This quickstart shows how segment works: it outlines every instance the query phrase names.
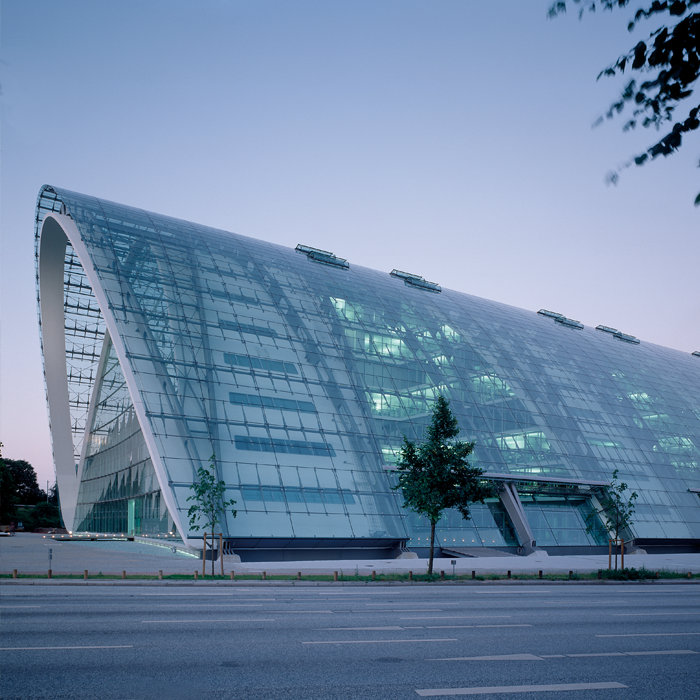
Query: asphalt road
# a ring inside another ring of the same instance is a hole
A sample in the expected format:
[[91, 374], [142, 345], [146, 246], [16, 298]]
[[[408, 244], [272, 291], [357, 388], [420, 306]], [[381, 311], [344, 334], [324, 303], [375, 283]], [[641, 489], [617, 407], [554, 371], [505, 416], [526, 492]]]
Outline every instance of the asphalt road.
[[336, 587], [243, 587], [71, 586], [17, 585], [0, 588], [0, 698], [43, 698], [402, 698], [463, 696], [549, 698], [700, 699], [700, 586], [683, 584], [450, 586], [400, 586]]

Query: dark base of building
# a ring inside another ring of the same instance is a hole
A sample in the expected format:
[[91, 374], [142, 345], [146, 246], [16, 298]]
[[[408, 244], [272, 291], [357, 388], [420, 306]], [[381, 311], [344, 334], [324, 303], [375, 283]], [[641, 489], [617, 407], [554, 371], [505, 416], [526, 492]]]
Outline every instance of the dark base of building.
[[[286, 561], [394, 559], [408, 551], [423, 559], [429, 556], [429, 547], [411, 547], [407, 549], [405, 540], [380, 538], [374, 539], [300, 538], [232, 538], [224, 541], [224, 554], [237, 554], [243, 562], [276, 561]], [[640, 549], [650, 554], [671, 553], [700, 553], [700, 539], [682, 539], [674, 540], [645, 538], [626, 543], [624, 553], [631, 554]], [[435, 556], [446, 558], [520, 556], [526, 554], [522, 548], [513, 546], [482, 548], [452, 549], [435, 547]], [[550, 556], [603, 555], [608, 553], [608, 545], [602, 546], [542, 546], [537, 548]], [[207, 551], [207, 560], [211, 557], [211, 550]], [[214, 558], [218, 557], [217, 547], [214, 552]]]
[[314, 538], [231, 538], [224, 541], [224, 554], [237, 554], [243, 562], [270, 561], [352, 560], [373, 559], [395, 559], [405, 551], [405, 540], [376, 538], [360, 539]]
[[700, 539], [676, 539], [672, 540], [656, 538], [641, 538], [633, 540], [635, 547], [645, 550], [648, 554], [683, 553], [700, 553]]

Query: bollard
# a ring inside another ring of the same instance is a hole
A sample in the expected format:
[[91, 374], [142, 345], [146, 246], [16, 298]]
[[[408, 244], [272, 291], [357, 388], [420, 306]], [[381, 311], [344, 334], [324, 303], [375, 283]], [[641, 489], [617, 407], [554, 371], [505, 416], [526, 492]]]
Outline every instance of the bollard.
[[507, 579], [511, 579], [511, 570], [508, 570], [507, 573]]
[[301, 580], [302, 576], [301, 572], [299, 570], [297, 573], [297, 580]]
[[471, 575], [472, 580], [476, 579], [476, 571], [474, 570], [472, 570]]
[[267, 578], [267, 576], [266, 571], [263, 571], [262, 574], [262, 580], [266, 580]]
[[544, 571], [540, 570], [538, 572], [538, 578], [541, 579], [543, 578], [543, 572]]
[[13, 579], [17, 579], [18, 575], [18, 571], [17, 569], [13, 569], [13, 573], [12, 575]]
[[84, 570], [84, 580], [87, 580], [88, 578], [88, 570], [86, 570], [88, 569]]
[[198, 571], [195, 570], [194, 575], [194, 580], [197, 581], [198, 579]]
[[371, 578], [373, 581], [376, 580], [376, 571], [372, 569]]
[[123, 580], [126, 579], [126, 571], [124, 570], [122, 570], [122, 574], [121, 577]]
[[409, 581], [413, 581], [413, 571], [409, 570], [408, 575], [408, 579]]
[[52, 569], [48, 569], [47, 578], [50, 579], [52, 578]]
[[161, 570], [159, 570], [158, 575], [158, 579], [161, 580], [163, 579], [163, 571]]
[[235, 578], [235, 572], [232, 570], [230, 573], [230, 580], [232, 580], [232, 582]]
[[573, 571], [571, 570], [569, 570], [568, 575], [569, 580], [571, 580], [573, 577]]
[[334, 582], [337, 582], [338, 580], [338, 571], [334, 571], [333, 578]]

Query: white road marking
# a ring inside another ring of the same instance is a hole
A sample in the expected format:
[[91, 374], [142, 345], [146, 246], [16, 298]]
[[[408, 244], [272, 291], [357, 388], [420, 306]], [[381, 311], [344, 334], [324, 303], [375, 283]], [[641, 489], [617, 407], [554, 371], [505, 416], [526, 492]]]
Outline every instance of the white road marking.
[[29, 650], [33, 651], [44, 650], [79, 650], [102, 649], [120, 649], [133, 648], [133, 645], [100, 645], [98, 646], [44, 646], [22, 647], [0, 647], [0, 651]]
[[0, 609], [16, 609], [35, 608], [39, 608], [42, 606], [38, 605], [0, 605]]
[[427, 659], [431, 661], [544, 661], [543, 657], [527, 653], [517, 653], [515, 654], [492, 655], [465, 657], [443, 658]]
[[375, 609], [366, 611], [362, 614], [370, 613], [374, 613], [387, 612], [391, 613], [398, 612], [417, 612], [421, 613], [438, 612], [445, 612], [442, 608], [437, 608], [419, 609], [411, 607], [406, 608], [391, 608]]
[[205, 624], [217, 622], [275, 622], [275, 619], [269, 618], [226, 618], [218, 619], [201, 618], [197, 619], [167, 619], [145, 620], [140, 621], [145, 624], [156, 623], [169, 623], [173, 624], [186, 623], [198, 623]]
[[306, 645], [349, 644], [379, 644], [402, 643], [425, 643], [454, 642], [458, 640], [454, 638], [448, 638], [422, 639], [418, 638], [416, 639], [386, 639], [364, 640], [339, 640], [317, 641], [302, 641], [301, 643]]
[[532, 624], [485, 624], [481, 625], [436, 625], [426, 626], [426, 629], [471, 629], [494, 628], [505, 628], [528, 627], [532, 627]]
[[536, 685], [503, 686], [460, 688], [426, 689], [416, 689], [416, 693], [421, 696], [438, 696], [479, 695], [499, 693], [523, 693], [556, 692], [618, 689], [627, 688], [628, 686], [615, 682], [599, 682], [595, 683], [583, 683]]
[[[484, 590], [476, 589], [472, 592], [484, 595], [493, 594], [512, 595], [512, 590]], [[516, 595], [529, 594], [542, 594], [551, 593], [553, 589], [542, 589], [538, 588], [533, 590], [518, 590]]]
[[616, 616], [679, 616], [700, 615], [700, 612], [693, 612], [688, 611], [684, 612], [650, 612], [628, 613], [611, 613], [611, 615]]
[[400, 631], [407, 628], [399, 626], [377, 626], [373, 627], [336, 627], [318, 628], [319, 630], [326, 631]]
[[[200, 604], [196, 603], [187, 603], [187, 609], [200, 608], [250, 608], [257, 607], [255, 608], [263, 607], [263, 603], [204, 603]], [[167, 608], [176, 608], [181, 609], [183, 604], [166, 604], [157, 605], [157, 609], [161, 610]]]
[[429, 620], [433, 619], [437, 620], [442, 619], [446, 620], [465, 619], [486, 619], [511, 618], [511, 615], [444, 615], [442, 616], [414, 616], [400, 617], [399, 620], [422, 620], [424, 619]]
[[640, 633], [618, 634], [597, 634], [594, 636], [603, 638], [616, 637], [650, 637], [673, 636], [696, 636], [700, 635], [700, 632], [680, 632], [676, 633]]
[[[208, 592], [200, 589], [196, 592], [178, 592], [172, 593], [168, 592], [160, 593], [153, 593], [149, 592], [139, 593], [133, 593], [129, 592], [124, 594], [132, 597], [190, 597], [205, 598], [209, 597], [220, 598], [228, 598], [237, 599], [239, 593], [246, 592], [241, 589], [235, 589], [218, 592]], [[264, 598], [252, 598], [247, 600], [255, 600], [264, 601], [275, 600], [274, 596]], [[247, 592], [253, 592], [251, 590]]]
[[268, 612], [272, 614], [333, 614], [335, 611], [324, 609], [320, 610], [269, 610]]
[[696, 654], [700, 653], [692, 650], [681, 649], [677, 650], [610, 652], [585, 653], [544, 655], [536, 655], [527, 653], [483, 656], [436, 658], [426, 659], [429, 661], [538, 661], [555, 658], [573, 658], [606, 657], [641, 656], [664, 655], [677, 655]]

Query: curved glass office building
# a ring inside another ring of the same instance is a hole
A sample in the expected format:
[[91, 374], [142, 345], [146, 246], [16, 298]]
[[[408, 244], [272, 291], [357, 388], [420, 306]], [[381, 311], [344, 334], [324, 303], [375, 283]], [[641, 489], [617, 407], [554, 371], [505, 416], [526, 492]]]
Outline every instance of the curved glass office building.
[[639, 496], [631, 536], [644, 543], [700, 541], [700, 356], [649, 344], [610, 327], [590, 328], [553, 311], [527, 311], [444, 289], [412, 273], [373, 271], [304, 244], [294, 250], [48, 186], [40, 191], [36, 216], [37, 273], [44, 366], [55, 463], [64, 521], [69, 530], [145, 534], [176, 532], [193, 545], [202, 534], [190, 530], [186, 513], [195, 471], [214, 455], [219, 478], [227, 483], [226, 497], [237, 500], [238, 518], [229, 516], [222, 529], [232, 549], [247, 558], [282, 556], [347, 556], [425, 547], [428, 524], [403, 509], [390, 472], [403, 438], [421, 440], [437, 394], [448, 397], [465, 439], [477, 441], [473, 460], [499, 485], [499, 497], [474, 508], [470, 522], [451, 512], [438, 524], [439, 545], [456, 553], [472, 547], [586, 547], [604, 543], [601, 531], [585, 527], [615, 469]]

